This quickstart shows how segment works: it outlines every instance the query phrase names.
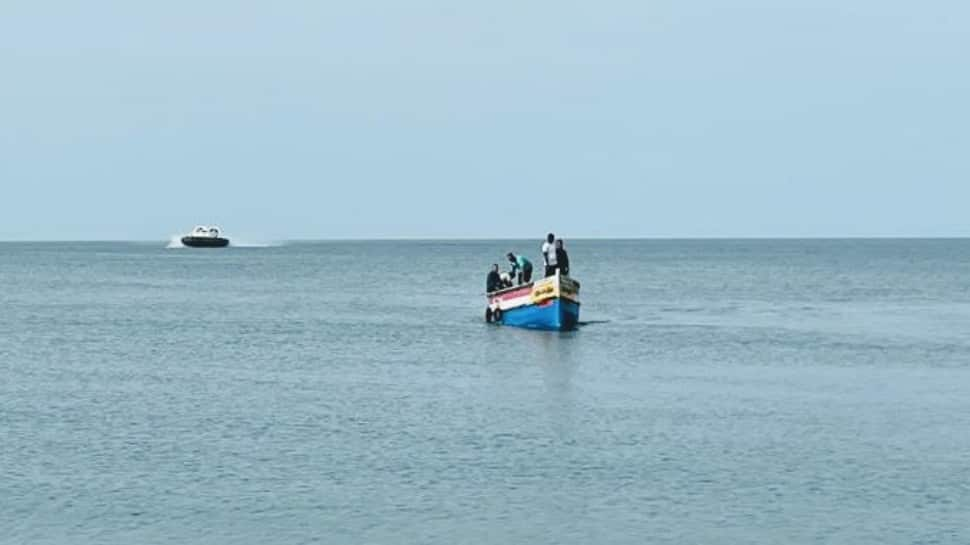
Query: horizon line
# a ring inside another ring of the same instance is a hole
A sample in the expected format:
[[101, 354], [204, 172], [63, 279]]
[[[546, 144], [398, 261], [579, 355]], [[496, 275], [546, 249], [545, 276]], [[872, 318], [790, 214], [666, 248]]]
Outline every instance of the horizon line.
[[[570, 237], [563, 240], [584, 241], [740, 241], [744, 240], [755, 241], [811, 241], [868, 240], [963, 240], [970, 239], [970, 235], [921, 236], [917, 235], [825, 236], [796, 236], [782, 235], [777, 236], [585, 236]], [[474, 242], [544, 240], [544, 237], [496, 237], [492, 238], [480, 237], [336, 237], [332, 238], [305, 238], [244, 240], [248, 243], [269, 243], [352, 242]], [[172, 241], [170, 239], [92, 239], [0, 239], [0, 243], [160, 243]]]

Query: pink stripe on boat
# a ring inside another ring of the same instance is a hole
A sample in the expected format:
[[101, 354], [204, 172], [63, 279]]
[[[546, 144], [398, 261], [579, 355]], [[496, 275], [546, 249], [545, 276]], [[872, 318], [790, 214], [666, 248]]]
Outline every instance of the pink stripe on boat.
[[527, 286], [522, 288], [498, 294], [492, 297], [493, 300], [499, 300], [503, 301], [517, 298], [521, 297], [530, 296], [532, 292], [532, 286]]

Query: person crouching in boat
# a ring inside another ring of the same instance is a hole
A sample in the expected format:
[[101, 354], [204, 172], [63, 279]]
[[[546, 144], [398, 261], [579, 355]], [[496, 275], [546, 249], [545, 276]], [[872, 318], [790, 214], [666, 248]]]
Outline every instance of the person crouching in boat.
[[499, 290], [504, 287], [502, 279], [499, 270], [499, 264], [493, 264], [492, 268], [488, 274], [487, 279], [487, 293], [491, 293]]
[[512, 264], [511, 275], [515, 278], [517, 274], [518, 284], [529, 283], [531, 280], [533, 269], [533, 265], [528, 259], [523, 256], [518, 256], [511, 252], [506, 255], [508, 259]]

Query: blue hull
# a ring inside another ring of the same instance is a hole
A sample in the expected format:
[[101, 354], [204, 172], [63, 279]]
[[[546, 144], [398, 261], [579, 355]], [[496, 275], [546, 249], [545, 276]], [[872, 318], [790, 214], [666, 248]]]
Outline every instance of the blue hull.
[[578, 325], [580, 305], [571, 301], [558, 298], [536, 305], [529, 305], [507, 310], [503, 312], [501, 323], [504, 325], [535, 329], [560, 331], [574, 329]]

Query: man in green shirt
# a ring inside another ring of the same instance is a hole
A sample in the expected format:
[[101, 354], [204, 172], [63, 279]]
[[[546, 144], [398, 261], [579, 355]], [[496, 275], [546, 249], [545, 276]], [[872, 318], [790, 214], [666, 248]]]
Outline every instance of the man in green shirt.
[[506, 255], [508, 259], [512, 264], [511, 276], [515, 277], [517, 273], [518, 284], [529, 283], [531, 280], [533, 269], [532, 263], [526, 258], [522, 256], [518, 256], [511, 252]]

